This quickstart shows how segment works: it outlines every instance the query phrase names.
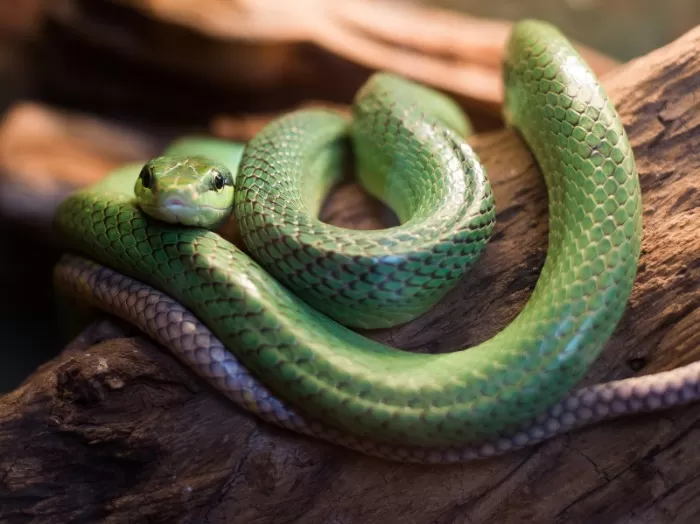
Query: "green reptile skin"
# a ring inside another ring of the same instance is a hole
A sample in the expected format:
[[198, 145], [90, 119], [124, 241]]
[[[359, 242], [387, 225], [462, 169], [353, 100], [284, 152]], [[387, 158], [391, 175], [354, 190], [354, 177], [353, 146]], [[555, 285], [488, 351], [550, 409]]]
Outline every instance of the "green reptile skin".
[[[545, 23], [526, 21], [515, 24], [504, 62], [505, 119], [520, 132], [539, 163], [548, 188], [550, 229], [547, 259], [532, 296], [520, 314], [498, 335], [476, 347], [441, 355], [413, 354], [375, 343], [326, 316], [330, 315], [351, 326], [392, 325], [416, 317], [436, 302], [458, 279], [484, 248], [493, 226], [493, 200], [482, 167], [458, 134], [468, 130], [465, 120], [444, 98], [390, 75], [377, 75], [360, 91], [350, 123], [324, 111], [296, 112], [270, 124], [247, 145], [235, 181], [234, 211], [248, 248], [259, 264], [212, 231], [165, 224], [146, 215], [134, 199], [135, 176], [127, 168], [93, 187], [69, 197], [57, 212], [56, 223], [69, 247], [166, 292], [193, 311], [240, 360], [276, 393], [312, 416], [355, 435], [408, 445], [436, 446], [477, 441], [516, 427], [557, 401], [576, 384], [599, 353], [621, 317], [635, 277], [641, 241], [641, 196], [633, 155], [621, 122], [600, 84], [563, 36]], [[361, 181], [395, 210], [403, 225], [376, 232], [354, 232], [319, 223], [315, 217], [325, 193], [335, 179], [350, 135]]]
[[[318, 310], [348, 326], [366, 328], [389, 327], [409, 321], [426, 312], [457, 283], [487, 245], [496, 219], [492, 193], [484, 171], [473, 152], [459, 135], [468, 129], [461, 111], [449, 100], [429, 90], [390, 75], [377, 74], [357, 94], [352, 123], [333, 113], [320, 110], [298, 111], [271, 123], [249, 143], [239, 168], [234, 212], [249, 252], [271, 273]], [[331, 184], [337, 180], [348, 134], [352, 135], [359, 180], [370, 193], [385, 201], [396, 213], [403, 226], [373, 231], [349, 230], [322, 223], [316, 217]], [[456, 124], [452, 130], [434, 115], [444, 116], [449, 108]]]

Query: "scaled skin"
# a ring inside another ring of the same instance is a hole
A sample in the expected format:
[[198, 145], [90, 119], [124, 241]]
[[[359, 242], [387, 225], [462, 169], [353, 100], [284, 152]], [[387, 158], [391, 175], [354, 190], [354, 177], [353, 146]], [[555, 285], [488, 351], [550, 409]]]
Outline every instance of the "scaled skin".
[[[431, 118], [430, 97], [402, 96], [418, 90], [397, 88], [396, 78], [376, 74], [355, 102], [351, 139], [360, 154], [360, 178], [373, 193], [395, 202], [403, 226], [378, 232], [355, 232], [319, 225], [312, 206], [348, 139], [345, 121], [325, 112], [306, 110], [287, 115], [267, 126], [246, 147], [236, 182], [234, 212], [254, 260], [215, 233], [197, 228], [182, 228], [147, 219], [133, 203], [133, 177], [120, 190], [119, 183], [88, 189], [66, 200], [57, 211], [57, 224], [70, 247], [165, 292], [192, 311], [268, 387], [307, 414], [354, 435], [378, 441], [422, 446], [459, 445], [498, 435], [528, 420], [556, 402], [580, 380], [614, 330], [624, 310], [635, 278], [641, 243], [641, 195], [633, 154], [620, 120], [609, 99], [569, 42], [550, 25], [528, 20], [514, 25], [504, 64], [509, 121], [520, 132], [536, 158], [547, 183], [550, 220], [548, 255], [536, 287], [524, 309], [503, 331], [478, 346], [446, 354], [409, 353], [377, 343], [327, 317], [335, 303], [338, 315], [361, 312], [363, 299], [349, 306], [331, 296], [325, 307], [314, 308], [298, 297], [306, 292], [318, 301], [327, 291], [349, 300], [358, 292], [373, 300], [396, 297], [412, 279], [417, 290], [429, 289], [440, 280], [457, 280], [454, 255], [473, 256], [483, 248], [492, 224], [492, 197], [479, 162], [450, 126], [444, 117]], [[416, 265], [391, 257], [362, 256], [387, 247], [415, 247], [425, 257]], [[421, 220], [440, 241], [430, 247], [422, 241], [427, 236], [406, 234]], [[388, 318], [393, 308], [371, 305], [364, 318]], [[357, 275], [367, 260], [384, 262], [365, 280]], [[459, 171], [476, 177], [460, 180]], [[452, 214], [454, 198], [463, 199]], [[454, 220], [443, 219], [448, 210]]]

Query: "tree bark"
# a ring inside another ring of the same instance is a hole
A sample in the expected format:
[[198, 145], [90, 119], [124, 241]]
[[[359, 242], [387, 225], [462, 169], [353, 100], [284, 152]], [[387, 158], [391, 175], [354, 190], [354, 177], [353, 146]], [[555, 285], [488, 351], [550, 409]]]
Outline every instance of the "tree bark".
[[[0, 522], [216, 522], [453, 523], [510, 522], [687, 523], [700, 519], [700, 456], [696, 449], [700, 405], [605, 423], [499, 458], [456, 466], [420, 467], [374, 459], [272, 427], [235, 408], [161, 348], [117, 320], [104, 319], [94, 324], [57, 358], [43, 366], [17, 389], [0, 400]], [[665, 370], [697, 360], [700, 350], [700, 93], [700, 26], [670, 45], [609, 73], [603, 80], [624, 121], [637, 158], [644, 199], [644, 242], [637, 280], [622, 322], [583, 382], [592, 383]], [[416, 351], [445, 352], [477, 344], [502, 329], [523, 306], [534, 286], [545, 258], [548, 219], [545, 188], [532, 156], [515, 133], [502, 131], [476, 136], [472, 142], [491, 176], [498, 209], [497, 228], [486, 253], [462, 284], [433, 310], [405, 327], [368, 334], [393, 346]], [[351, 183], [333, 194], [324, 212], [327, 221], [354, 227], [372, 227], [382, 223], [382, 210]]]

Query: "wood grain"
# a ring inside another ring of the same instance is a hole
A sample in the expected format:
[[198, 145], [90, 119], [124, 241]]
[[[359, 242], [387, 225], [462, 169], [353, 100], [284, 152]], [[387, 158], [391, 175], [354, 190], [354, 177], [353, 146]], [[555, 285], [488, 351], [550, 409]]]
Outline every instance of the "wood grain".
[[[457, 466], [424, 467], [383, 462], [273, 428], [236, 409], [160, 348], [110, 318], [94, 324], [57, 358], [43, 366], [19, 388], [0, 400], [0, 522], [123, 522], [484, 523], [691, 523], [700, 520], [700, 456], [697, 452], [700, 405], [607, 423], [496, 459]], [[584, 381], [589, 383], [669, 369], [696, 360], [700, 352], [700, 87], [700, 26], [670, 45], [610, 73], [604, 81], [624, 121], [637, 158], [644, 199], [644, 242], [638, 277], [626, 313], [607, 347]], [[519, 138], [507, 130], [476, 136], [472, 141], [492, 179], [499, 213], [496, 235], [482, 259], [462, 284], [432, 311], [409, 325], [371, 335], [400, 348], [433, 352], [448, 351], [475, 344], [496, 333], [515, 316], [531, 293], [545, 258], [547, 230], [546, 192], [535, 163]], [[324, 211], [326, 220], [350, 226], [369, 227], [383, 222], [382, 210], [350, 184], [336, 192]]]

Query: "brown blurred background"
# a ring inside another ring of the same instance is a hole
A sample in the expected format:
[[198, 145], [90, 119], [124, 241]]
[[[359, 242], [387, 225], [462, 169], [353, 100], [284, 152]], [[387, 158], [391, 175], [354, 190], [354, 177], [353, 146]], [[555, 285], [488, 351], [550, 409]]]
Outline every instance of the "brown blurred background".
[[[5, 155], [0, 162], [0, 354], [0, 392], [13, 388], [36, 366], [58, 352], [65, 341], [51, 283], [51, 268], [58, 254], [49, 234], [49, 218], [57, 197], [75, 185], [60, 179], [60, 164], [72, 161], [71, 172], [104, 170], [122, 159], [155, 151], [180, 133], [209, 131], [216, 115], [239, 115], [280, 111], [311, 98], [347, 104], [366, 65], [359, 66], [305, 44], [291, 53], [281, 43], [222, 42], [191, 27], [183, 27], [132, 7], [140, 2], [97, 0], [3, 0], [0, 4], [0, 106], [5, 120], [0, 132], [0, 149]], [[466, 0], [417, 1], [478, 17], [514, 20], [527, 16], [552, 21], [573, 38], [622, 62], [664, 45], [700, 22], [700, 7], [697, 0], [494, 0], [489, 2]], [[109, 123], [113, 133], [62, 113], [42, 113], [45, 109], [66, 111]], [[23, 110], [18, 118], [9, 119], [7, 111], [22, 99], [39, 103], [40, 111]], [[39, 153], [22, 145], [35, 143], [42, 132], [46, 137]], [[482, 128], [497, 126], [497, 118], [485, 111]], [[475, 95], [471, 105], [479, 112], [479, 95]], [[318, 82], [329, 76], [335, 77], [335, 83]], [[312, 79], [304, 83], [294, 80], [301, 77]], [[31, 185], [41, 177], [44, 184]]]
[[487, 2], [476, 0], [437, 0], [423, 2], [469, 13], [475, 16], [502, 18], [513, 20], [525, 17], [531, 17], [546, 20], [558, 26], [570, 37], [623, 61], [642, 55], [673, 40], [700, 22], [700, 4], [693, 0], [497, 0]]

